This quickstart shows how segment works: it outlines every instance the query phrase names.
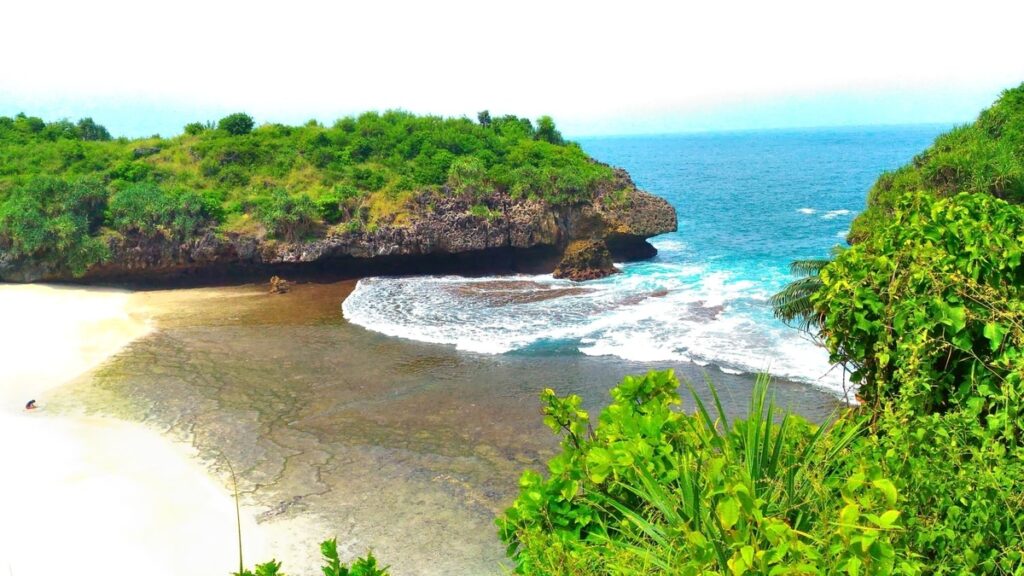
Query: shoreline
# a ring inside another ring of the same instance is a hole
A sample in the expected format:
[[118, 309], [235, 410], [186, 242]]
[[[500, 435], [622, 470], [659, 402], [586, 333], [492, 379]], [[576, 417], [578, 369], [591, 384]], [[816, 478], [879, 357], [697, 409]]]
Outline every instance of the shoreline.
[[[44, 562], [57, 527], [75, 541], [61, 557], [83, 558], [95, 575], [176, 574], [224, 576], [237, 570], [237, 538], [229, 477], [220, 455], [230, 457], [240, 481], [246, 566], [277, 559], [288, 574], [316, 573], [318, 542], [337, 535], [343, 558], [372, 552], [396, 574], [444, 574], [468, 567], [479, 574], [500, 574], [507, 565], [492, 519], [512, 500], [522, 470], [540, 469], [558, 446], [537, 415], [537, 395], [543, 386], [583, 395], [586, 410], [600, 410], [608, 390], [626, 374], [674, 366], [681, 376], [700, 383], [706, 369], [681, 363], [652, 364], [578, 355], [486, 355], [375, 334], [342, 318], [341, 305], [356, 283], [296, 283], [288, 294], [270, 295], [264, 285], [130, 292], [90, 288], [0, 285], [0, 307], [16, 289], [74, 295], [68, 303], [144, 324], [141, 338], [102, 350], [106, 362], [39, 397], [43, 411], [25, 415], [23, 392], [8, 396], [19, 427], [4, 436], [34, 439], [4, 448], [5, 461], [22, 462], [16, 484], [0, 478], [0, 493], [30, 505], [0, 501], [0, 507], [20, 506], [18, 518], [0, 527], [0, 572], [11, 557], [15, 574], [52, 574], [55, 567]], [[41, 307], [42, 300], [24, 308], [23, 323], [49, 338], [42, 351], [53, 351], [61, 343], [88, 341], [79, 334], [53, 339], [53, 325], [73, 323], [66, 308]], [[803, 384], [778, 382], [780, 401], [808, 415], [830, 413], [835, 401]], [[739, 415], [745, 408], [751, 377], [724, 373], [717, 379], [728, 412]], [[29, 541], [29, 551], [12, 558], [3, 548], [20, 521], [35, 524], [16, 537]], [[93, 298], [115, 300], [108, 308], [94, 305]], [[189, 550], [187, 559], [171, 556], [175, 550]], [[12, 418], [0, 412], [0, 428]]]
[[[204, 574], [223, 576], [238, 569], [234, 501], [230, 492], [203, 465], [195, 448], [173, 440], [145, 424], [75, 410], [49, 409], [48, 400], [69, 386], [88, 379], [95, 369], [136, 341], [155, 332], [152, 315], [134, 301], [132, 293], [114, 289], [0, 284], [0, 313], [6, 320], [0, 343], [5, 360], [0, 365], [0, 438], [0, 460], [11, 464], [0, 480], [0, 507], [5, 513], [0, 525], [0, 567], [17, 576], [51, 575], [73, 559], [77, 574], [101, 576]], [[244, 506], [242, 515], [244, 547], [247, 564], [269, 560], [272, 546], [266, 530], [256, 525], [256, 510]], [[24, 402], [34, 398], [40, 407], [34, 411], [23, 410]]]

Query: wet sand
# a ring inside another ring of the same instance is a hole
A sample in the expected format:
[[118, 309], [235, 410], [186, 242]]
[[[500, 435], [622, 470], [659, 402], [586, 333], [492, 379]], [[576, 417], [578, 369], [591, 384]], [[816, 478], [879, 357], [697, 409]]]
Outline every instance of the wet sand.
[[[507, 567], [492, 519], [515, 498], [518, 475], [526, 468], [540, 469], [557, 448], [557, 439], [542, 425], [537, 397], [543, 387], [583, 395], [587, 408], [596, 412], [607, 400], [607, 391], [625, 375], [668, 366], [589, 357], [567, 351], [492, 356], [460, 352], [446, 346], [422, 344], [381, 336], [343, 321], [340, 303], [355, 285], [351, 282], [300, 285], [285, 295], [268, 295], [264, 286], [135, 293], [132, 306], [153, 316], [158, 330], [132, 344], [88, 378], [60, 390], [51, 400], [52, 410], [105, 415], [139, 423], [194, 446], [199, 459], [223, 487], [229, 482], [222, 455], [235, 463], [245, 503], [257, 512], [259, 530], [288, 535], [272, 550], [290, 575], [315, 574], [316, 543], [335, 535], [348, 555], [362, 554], [370, 548], [398, 576], [418, 574], [502, 574]], [[821, 418], [837, 406], [833, 396], [801, 384], [779, 382], [776, 387], [779, 402], [813, 418]], [[712, 372], [728, 411], [743, 414], [753, 378]], [[678, 365], [677, 372], [700, 383], [705, 375], [698, 366]]]
[[[211, 478], [188, 445], [175, 443], [146, 426], [99, 415], [85, 415], [76, 410], [59, 408], [53, 398], [66, 397], [68, 382], [89, 382], [89, 372], [134, 340], [152, 333], [146, 312], [133, 308], [131, 294], [117, 290], [0, 285], [0, 462], [4, 462], [0, 483], [0, 571], [18, 576], [51, 575], [69, 571], [86, 576], [185, 575], [225, 575], [238, 568], [234, 502], [223, 483]], [[246, 549], [264, 555], [274, 552], [266, 531], [257, 527], [254, 510], [243, 513]], [[23, 404], [34, 397], [40, 408], [26, 412]]]

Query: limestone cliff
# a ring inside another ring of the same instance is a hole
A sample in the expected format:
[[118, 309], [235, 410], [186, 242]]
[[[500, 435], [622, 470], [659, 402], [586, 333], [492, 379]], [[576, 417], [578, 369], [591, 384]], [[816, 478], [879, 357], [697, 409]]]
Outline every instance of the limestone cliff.
[[187, 281], [191, 277], [224, 277], [238, 274], [305, 273], [357, 276], [372, 273], [427, 273], [435, 271], [510, 270], [553, 271], [569, 243], [580, 239], [604, 242], [617, 261], [651, 257], [657, 252], [645, 239], [677, 229], [676, 211], [663, 199], [637, 189], [625, 171], [617, 170], [615, 181], [597, 192], [589, 203], [554, 207], [538, 200], [519, 200], [499, 193], [482, 199], [488, 210], [486, 216], [479, 213], [480, 200], [425, 192], [414, 199], [405, 223], [381, 226], [371, 231], [325, 230], [313, 237], [295, 243], [272, 239], [260, 234], [227, 234], [211, 231], [181, 243], [163, 237], [149, 238], [113, 235], [107, 239], [110, 257], [103, 263], [91, 267], [81, 279], [32, 261], [15, 261], [0, 254], [0, 280], [15, 282], [48, 281]]

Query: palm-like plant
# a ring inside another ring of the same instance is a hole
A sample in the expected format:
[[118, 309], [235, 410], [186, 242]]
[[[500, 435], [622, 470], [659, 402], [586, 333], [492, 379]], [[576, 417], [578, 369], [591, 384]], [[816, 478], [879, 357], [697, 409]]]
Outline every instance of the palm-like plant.
[[792, 261], [790, 268], [791, 273], [801, 277], [786, 286], [783, 290], [773, 295], [769, 300], [773, 308], [774, 315], [788, 325], [794, 325], [807, 332], [820, 328], [822, 317], [815, 309], [811, 301], [811, 296], [821, 288], [822, 284], [819, 274], [822, 269], [833, 261], [829, 259], [812, 259]]

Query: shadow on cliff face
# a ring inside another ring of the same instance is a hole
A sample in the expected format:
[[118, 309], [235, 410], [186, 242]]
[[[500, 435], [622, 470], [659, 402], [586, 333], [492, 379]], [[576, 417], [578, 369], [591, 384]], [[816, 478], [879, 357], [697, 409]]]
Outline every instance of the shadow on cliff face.
[[[246, 500], [264, 508], [263, 522], [300, 515], [317, 518], [325, 533], [305, 535], [311, 552], [322, 538], [337, 535], [353, 554], [370, 549], [393, 568], [393, 574], [496, 574], [504, 571], [504, 555], [492, 519], [516, 496], [518, 475], [526, 468], [541, 469], [557, 448], [557, 441], [543, 425], [537, 397], [542, 388], [583, 395], [588, 410], [596, 411], [607, 401], [607, 391], [625, 375], [666, 367], [572, 354], [479, 355], [377, 335], [343, 321], [340, 305], [354, 282], [298, 284], [284, 295], [268, 295], [264, 286], [139, 293], [140, 303], [157, 311], [158, 332], [131, 347], [56, 404], [66, 407], [78, 405], [145, 422], [195, 445], [226, 484], [227, 477], [214, 458], [220, 452], [236, 463]], [[798, 384], [778, 383], [779, 402], [819, 419], [835, 405], [831, 397]], [[752, 381], [748, 376], [714, 375], [727, 410], [737, 415], [745, 408]], [[698, 383], [704, 378], [699, 367], [683, 365], [676, 370]]]

